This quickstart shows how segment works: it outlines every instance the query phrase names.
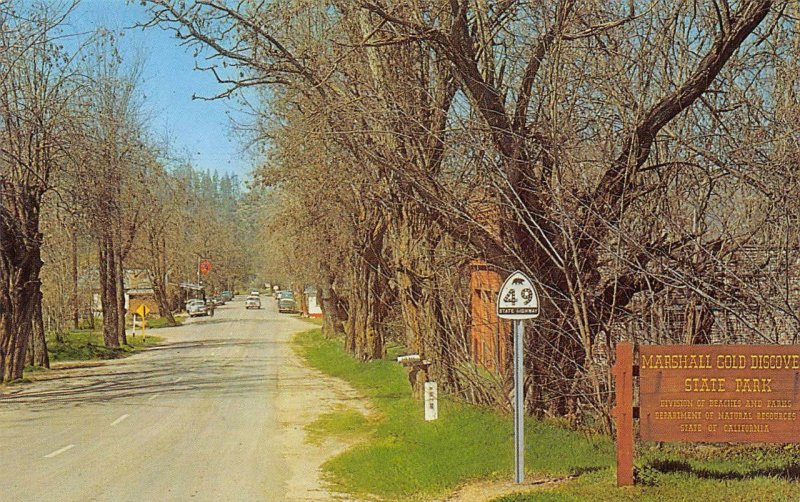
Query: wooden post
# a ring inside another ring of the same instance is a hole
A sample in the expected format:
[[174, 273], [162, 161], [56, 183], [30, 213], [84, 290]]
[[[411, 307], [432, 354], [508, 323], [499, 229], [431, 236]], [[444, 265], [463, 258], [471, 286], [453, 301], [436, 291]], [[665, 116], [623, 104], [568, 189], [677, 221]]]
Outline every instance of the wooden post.
[[633, 344], [626, 342], [619, 342], [616, 346], [616, 361], [614, 366], [616, 401], [614, 413], [616, 420], [616, 450], [617, 472], [617, 486], [630, 486], [634, 485], [633, 470], [634, 442], [633, 421]]

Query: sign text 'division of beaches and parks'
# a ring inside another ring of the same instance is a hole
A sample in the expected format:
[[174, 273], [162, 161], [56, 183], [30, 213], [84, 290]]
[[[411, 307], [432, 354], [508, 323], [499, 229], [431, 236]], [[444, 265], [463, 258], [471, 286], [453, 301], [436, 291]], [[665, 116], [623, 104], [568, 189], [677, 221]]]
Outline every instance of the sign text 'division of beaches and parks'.
[[674, 345], [670, 346], [640, 346], [640, 435], [642, 440], [657, 441], [713, 442], [753, 442], [788, 443], [800, 441], [800, 346], [722, 346]]

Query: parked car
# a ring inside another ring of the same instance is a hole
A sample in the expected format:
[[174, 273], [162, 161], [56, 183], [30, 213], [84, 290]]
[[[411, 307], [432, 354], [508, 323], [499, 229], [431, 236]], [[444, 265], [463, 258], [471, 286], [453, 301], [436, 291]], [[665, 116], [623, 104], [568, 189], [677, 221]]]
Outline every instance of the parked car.
[[187, 302], [186, 306], [186, 310], [189, 316], [189, 317], [202, 316], [208, 316], [208, 310], [205, 302], [201, 299], [194, 299]]
[[248, 309], [254, 308], [259, 309], [261, 308], [261, 304], [260, 299], [258, 296], [251, 295], [249, 296], [248, 296], [245, 302], [245, 308]]
[[229, 301], [233, 300], [234, 296], [233, 292], [231, 291], [226, 290], [221, 292], [220, 297], [224, 299], [226, 302]]
[[280, 291], [278, 294], [278, 311], [281, 313], [291, 313], [295, 312], [297, 307], [293, 292], [289, 291]]
[[256, 290], [254, 290], [250, 292], [250, 296], [255, 296], [260, 297], [260, 291]]

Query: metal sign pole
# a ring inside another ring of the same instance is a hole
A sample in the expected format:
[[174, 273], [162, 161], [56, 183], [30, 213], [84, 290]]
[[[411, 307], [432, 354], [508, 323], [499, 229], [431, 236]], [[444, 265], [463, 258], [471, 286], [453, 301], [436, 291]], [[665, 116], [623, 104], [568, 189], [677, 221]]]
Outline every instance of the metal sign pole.
[[515, 396], [514, 419], [515, 459], [515, 482], [519, 484], [523, 483], [524, 475], [524, 424], [523, 373], [523, 348], [524, 328], [523, 321], [518, 320], [514, 320], [513, 325], [514, 365], [514, 392]]
[[523, 483], [524, 477], [524, 393], [523, 389], [524, 371], [523, 352], [524, 320], [538, 318], [540, 311], [538, 294], [532, 280], [521, 271], [517, 270], [507, 277], [500, 289], [497, 299], [497, 316], [501, 319], [512, 320], [513, 341], [514, 413], [514, 430], [515, 482], [519, 484]]

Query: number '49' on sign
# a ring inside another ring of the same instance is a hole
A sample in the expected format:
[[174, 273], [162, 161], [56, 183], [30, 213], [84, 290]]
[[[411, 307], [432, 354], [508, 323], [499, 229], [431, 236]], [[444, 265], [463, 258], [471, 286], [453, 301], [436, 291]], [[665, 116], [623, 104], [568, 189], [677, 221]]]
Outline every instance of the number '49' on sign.
[[520, 320], [538, 317], [539, 313], [539, 299], [538, 294], [532, 280], [520, 271], [515, 271], [506, 280], [501, 287], [497, 302], [497, 314], [499, 318]]

